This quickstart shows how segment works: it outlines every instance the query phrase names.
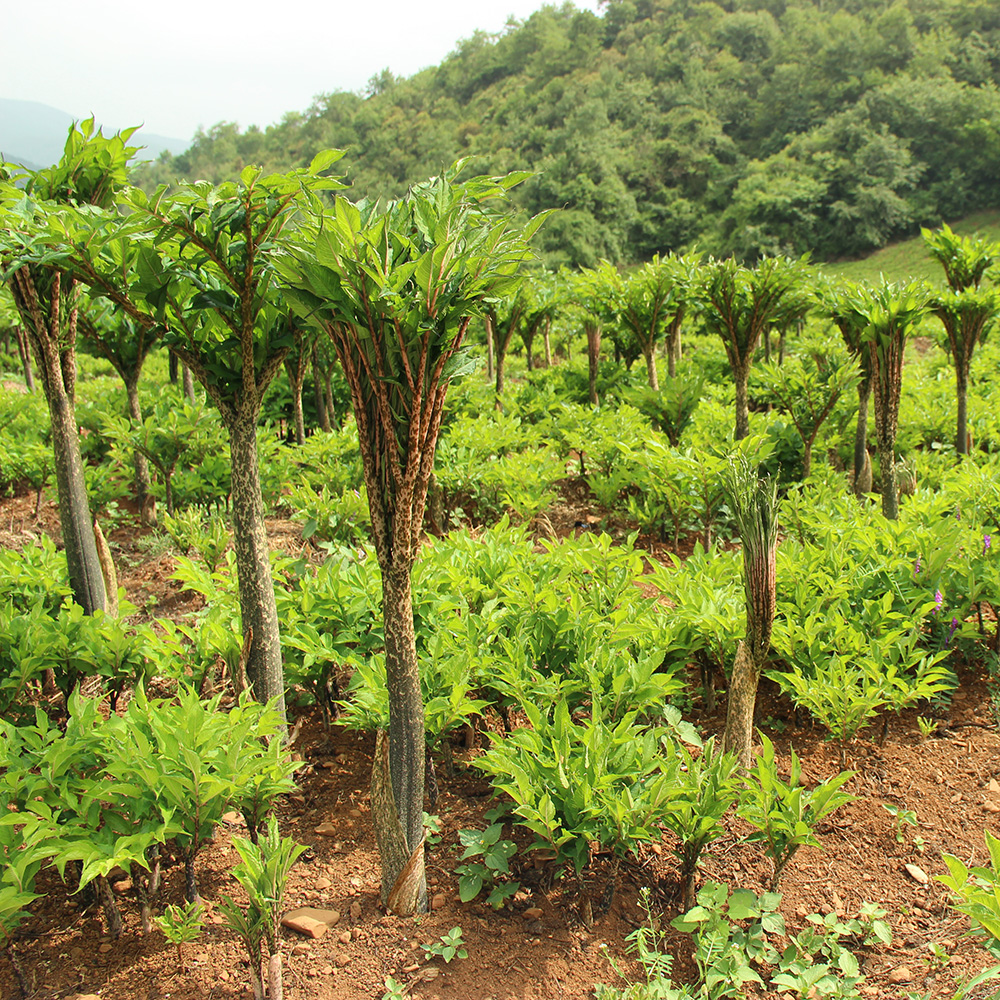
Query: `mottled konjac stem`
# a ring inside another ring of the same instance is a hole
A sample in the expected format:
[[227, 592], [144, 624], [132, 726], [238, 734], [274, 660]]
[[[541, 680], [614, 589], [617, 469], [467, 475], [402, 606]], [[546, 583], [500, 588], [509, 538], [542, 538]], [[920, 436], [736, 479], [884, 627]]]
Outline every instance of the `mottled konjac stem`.
[[28, 984], [12, 941], [8, 938], [6, 946], [6, 953], [13, 969], [21, 992], [22, 1000], [26, 1000], [31, 995]]
[[502, 342], [498, 341], [496, 345], [495, 398], [495, 405], [498, 410], [502, 410], [502, 396], [504, 391], [505, 377], [505, 361], [506, 349]]
[[387, 685], [389, 693], [389, 757], [393, 791], [401, 824], [411, 851], [423, 838], [423, 815], [425, 760], [424, 712], [416, 650], [409, 565], [393, 565], [383, 577], [383, 599], [386, 649]]
[[74, 404], [64, 384], [62, 371], [57, 359], [47, 351], [39, 360], [39, 368], [45, 363], [44, 379], [50, 418], [61, 527], [67, 560], [69, 578], [74, 598], [87, 614], [106, 608], [106, 596], [87, 495]]
[[196, 881], [194, 865], [194, 856], [193, 852], [184, 858], [185, 886], [185, 897], [189, 903], [193, 903], [199, 898]]
[[734, 367], [736, 415], [734, 439], [738, 441], [747, 437], [749, 433], [748, 387], [749, 371], [749, 364], [741, 365]]
[[33, 392], [35, 386], [28, 343], [23, 328], [19, 327], [15, 331], [15, 337], [24, 375], [26, 388], [28, 392]]
[[494, 378], [495, 354], [493, 327], [492, 320], [487, 316], [484, 321], [485, 325], [485, 334], [487, 353], [486, 377], [487, 383], [492, 382]]
[[957, 425], [956, 440], [956, 450], [959, 455], [967, 455], [969, 451], [968, 444], [967, 415], [968, 362], [964, 367], [960, 359], [956, 364]]
[[313, 379], [314, 400], [320, 429], [327, 433], [332, 429], [330, 412], [327, 407], [323, 387], [323, 373], [320, 365], [318, 348], [314, 346], [311, 355]]
[[270, 956], [268, 964], [268, 1000], [283, 1000], [282, 963], [282, 957], [280, 951]]
[[647, 370], [647, 378], [649, 387], [655, 391], [659, 390], [658, 376], [656, 367], [654, 347], [651, 342], [643, 352]]
[[149, 893], [146, 883], [146, 879], [142, 876], [138, 876], [134, 882], [135, 893], [139, 904], [141, 928], [144, 935], [148, 935], [152, 933], [153, 924]]
[[745, 642], [741, 641], [738, 645], [737, 653], [733, 668], [727, 706], [726, 737], [724, 746], [725, 752], [735, 754], [743, 768], [751, 767], [751, 757], [754, 713], [760, 670], [753, 661]]
[[681, 341], [680, 336], [683, 313], [678, 313], [668, 327], [665, 342], [668, 374], [671, 379], [676, 378], [676, 369], [681, 353]]
[[869, 401], [871, 393], [871, 380], [866, 375], [858, 385], [858, 410], [854, 451], [854, 481], [857, 485], [860, 481], [867, 457], [867, 440]]
[[[138, 449], [133, 449], [134, 486], [137, 502], [142, 510], [150, 493], [151, 483], [148, 461], [145, 455]], [[125, 380], [129, 417], [134, 427], [142, 424], [142, 415], [138, 389], [138, 372], [134, 378]]]
[[106, 876], [98, 876], [96, 880], [97, 893], [104, 913], [109, 935], [116, 940], [120, 937], [123, 930], [123, 925], [120, 912], [109, 882]]
[[878, 433], [878, 442], [882, 504], [883, 515], [888, 519], [898, 519], [898, 495], [895, 470], [894, 441], [883, 433]]
[[266, 702], [276, 698], [276, 709], [285, 717], [284, 689], [278, 620], [265, 524], [259, 472], [255, 408], [247, 407], [252, 412], [238, 413], [230, 423], [231, 473], [234, 546], [239, 584], [239, 593], [244, 637], [251, 637], [246, 662], [246, 673], [257, 701]]
[[601, 329], [597, 324], [587, 323], [586, 328], [588, 359], [588, 377], [589, 399], [593, 406], [599, 405], [599, 399], [597, 389], [597, 382], [600, 350], [601, 344]]

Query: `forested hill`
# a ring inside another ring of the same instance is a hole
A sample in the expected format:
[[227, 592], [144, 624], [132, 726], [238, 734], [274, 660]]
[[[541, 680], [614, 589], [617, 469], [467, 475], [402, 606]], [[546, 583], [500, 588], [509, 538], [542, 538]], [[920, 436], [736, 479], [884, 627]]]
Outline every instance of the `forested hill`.
[[143, 185], [181, 177], [222, 180], [252, 161], [276, 169], [303, 164], [322, 146], [351, 147], [346, 163], [356, 195], [394, 195], [460, 156], [474, 154], [479, 170], [496, 173], [523, 167], [539, 172], [518, 195], [525, 209], [564, 208], [541, 231], [548, 264], [592, 265], [600, 256], [626, 263], [689, 245], [742, 256], [811, 250], [819, 260], [859, 254], [924, 225], [1000, 203], [1000, 2], [986, 0], [609, 0], [601, 16], [566, 5], [544, 9], [498, 36], [480, 33], [462, 43], [442, 64], [401, 80], [386, 71], [371, 80], [367, 95], [333, 92], [264, 131], [221, 124], [198, 136], [190, 151], [144, 168]]

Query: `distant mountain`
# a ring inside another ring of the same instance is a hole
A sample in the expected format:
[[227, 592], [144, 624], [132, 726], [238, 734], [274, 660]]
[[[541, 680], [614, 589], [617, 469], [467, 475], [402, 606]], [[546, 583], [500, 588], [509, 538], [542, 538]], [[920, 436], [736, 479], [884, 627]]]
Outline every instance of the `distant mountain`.
[[[0, 153], [4, 159], [33, 169], [56, 162], [62, 153], [69, 127], [77, 118], [63, 111], [41, 103], [0, 98]], [[165, 137], [141, 130], [132, 137], [131, 144], [145, 146], [136, 157], [141, 160], [155, 160], [165, 149], [175, 155], [185, 152], [191, 141]], [[112, 127], [105, 127], [105, 135], [116, 130]]]

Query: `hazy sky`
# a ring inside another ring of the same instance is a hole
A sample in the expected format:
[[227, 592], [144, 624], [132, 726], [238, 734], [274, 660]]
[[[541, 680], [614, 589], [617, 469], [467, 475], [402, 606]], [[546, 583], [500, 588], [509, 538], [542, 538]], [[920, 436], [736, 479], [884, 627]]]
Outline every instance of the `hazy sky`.
[[[174, 0], [166, 4], [117, 0], [47, 0], [46, 4], [5, 3], [0, 49], [0, 97], [42, 102], [81, 118], [93, 113], [105, 126], [116, 128], [143, 123], [148, 132], [187, 140], [198, 129], [224, 120], [265, 126], [279, 120], [288, 111], [305, 111], [316, 94], [340, 89], [361, 91], [371, 76], [387, 67], [401, 77], [438, 62], [474, 30], [501, 31], [510, 15], [523, 19], [543, 5], [543, 0], [332, 0], [273, 0], [266, 4], [253, 0], [238, 5], [217, 0]], [[598, 10], [598, 0], [576, 0], [576, 6]]]

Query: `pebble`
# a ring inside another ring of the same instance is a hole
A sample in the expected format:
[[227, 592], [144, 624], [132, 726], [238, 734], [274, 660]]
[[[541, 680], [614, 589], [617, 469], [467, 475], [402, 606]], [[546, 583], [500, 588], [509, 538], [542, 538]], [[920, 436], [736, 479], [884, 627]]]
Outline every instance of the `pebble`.
[[440, 909], [446, 904], [446, 897], [444, 893], [437, 893], [432, 897], [431, 904], [431, 909], [434, 910]]
[[525, 910], [522, 917], [527, 920], [532, 920], [540, 918], [543, 914], [543, 910], [539, 907], [535, 906], [536, 907], [531, 907]]
[[328, 976], [333, 974], [335, 970], [332, 965], [327, 964], [322, 967], [319, 971], [321, 975]]
[[314, 828], [314, 833], [320, 836], [329, 837], [335, 837], [339, 831], [337, 826], [330, 822], [325, 822]]
[[339, 939], [340, 943], [344, 944], [348, 944], [351, 942], [352, 938], [350, 931], [344, 931], [339, 935]]
[[351, 960], [351, 957], [343, 953], [337, 955], [335, 961], [337, 966], [343, 968], [350, 964]]
[[925, 871], [915, 864], [907, 863], [904, 866], [906, 872], [912, 879], [922, 885], [927, 885], [929, 882], [929, 877]]
[[360, 902], [356, 901], [351, 904], [349, 912], [352, 920], [356, 921], [360, 919], [362, 915], [362, 907]]
[[326, 877], [319, 877], [314, 884], [316, 889], [321, 890], [330, 888], [332, 885], [332, 880]]
[[988, 800], [983, 803], [983, 809], [988, 812], [993, 813], [1000, 813], [1000, 805], [992, 800]]
[[905, 966], [899, 966], [892, 969], [889, 974], [889, 980], [894, 983], [902, 983], [911, 981], [913, 977], [910, 969]]
[[311, 947], [309, 944], [301, 943], [295, 945], [292, 949], [292, 956], [305, 956], [311, 954]]
[[112, 951], [112, 945], [108, 944], [103, 944], [99, 946], [99, 952], [102, 954], [106, 954]]
[[285, 914], [281, 919], [282, 926], [316, 939], [323, 937], [327, 930], [340, 921], [340, 913], [335, 910], [327, 910], [311, 907], [300, 907]]

